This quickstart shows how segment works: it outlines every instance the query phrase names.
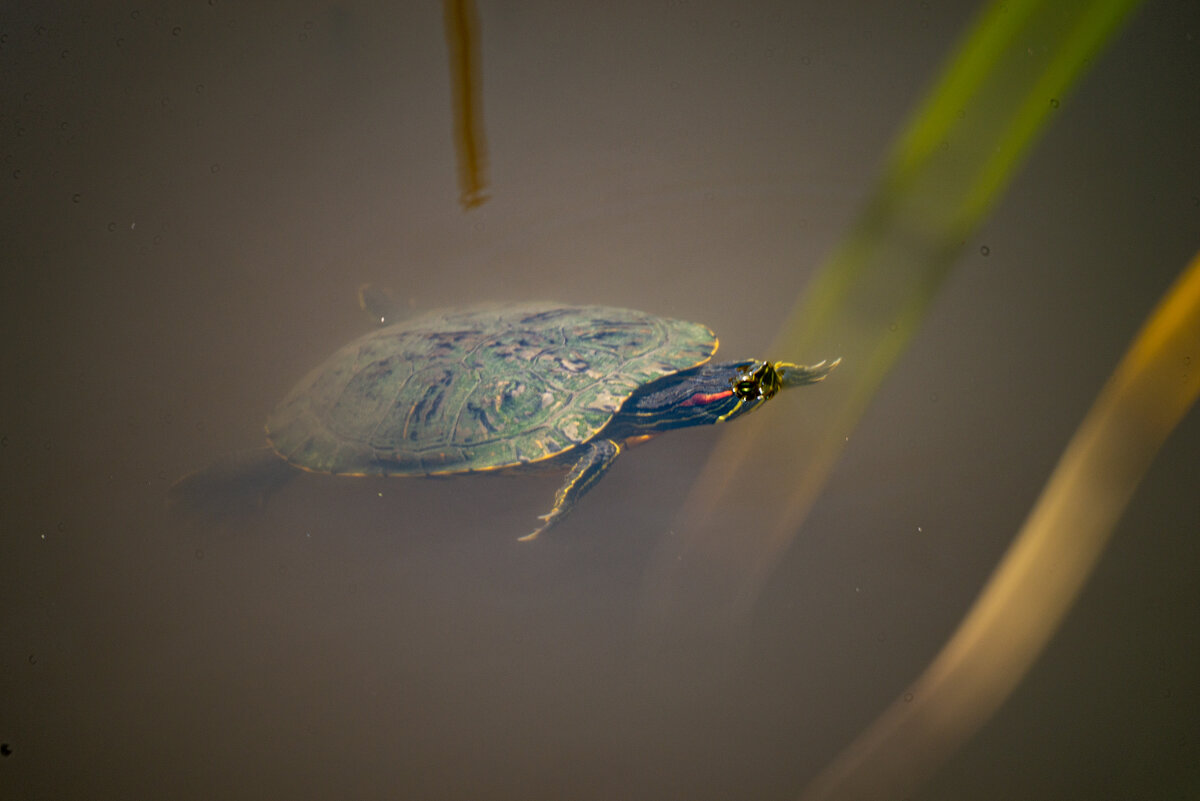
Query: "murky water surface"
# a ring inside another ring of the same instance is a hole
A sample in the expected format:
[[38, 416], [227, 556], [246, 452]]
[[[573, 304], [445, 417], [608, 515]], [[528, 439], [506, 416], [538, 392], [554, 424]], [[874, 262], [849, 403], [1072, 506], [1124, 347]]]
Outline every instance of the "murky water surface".
[[[733, 627], [716, 624], [702, 572], [680, 588], [668, 614], [647, 607], [646, 568], [682, 537], [671, 525], [719, 431], [683, 430], [629, 452], [562, 526], [532, 545], [515, 542], [551, 504], [557, 475], [385, 481], [301, 477], [248, 517], [207, 526], [172, 518], [162, 504], [169, 483], [222, 452], [259, 445], [268, 411], [312, 365], [371, 325], [354, 303], [361, 282], [388, 286], [416, 310], [487, 300], [547, 299], [634, 307], [710, 324], [728, 355], [817, 360], [838, 355], [759, 352], [857, 210], [889, 142], [969, 19], [955, 4], [768, 3], [478, 4], [490, 200], [467, 213], [459, 205], [447, 53], [438, 4], [343, 3], [263, 10], [224, 2], [115, 9], [19, 8], [0, 19], [3, 386], [0, 447], [0, 798], [790, 798], [924, 666], [962, 616], [1025, 516], [1067, 440], [1152, 305], [1200, 244], [1200, 7], [1151, 1], [1070, 98], [991, 220], [971, 243], [926, 325], [856, 432], [821, 499], [749, 617]], [[1195, 481], [1200, 432], [1194, 412], [1160, 454], [1074, 614], [1016, 696], [919, 798], [1191, 797], [1198, 785], [1200, 508]], [[819, 385], [758, 412], [785, 427], [822, 402]], [[763, 475], [786, 496], [789, 476]]]

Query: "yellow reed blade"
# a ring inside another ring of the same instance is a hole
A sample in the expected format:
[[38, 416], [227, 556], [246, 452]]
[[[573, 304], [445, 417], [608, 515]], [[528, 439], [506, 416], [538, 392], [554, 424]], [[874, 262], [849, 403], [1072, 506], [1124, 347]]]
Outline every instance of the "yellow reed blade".
[[1200, 258], [1198, 254], [1145, 325], [1071, 440], [1017, 538], [959, 628], [915, 683], [822, 773], [801, 797], [807, 801], [838, 798], [905, 798], [990, 717], [1008, 697], [1056, 631], [1099, 558], [1122, 513], [1163, 442], [1200, 395]]

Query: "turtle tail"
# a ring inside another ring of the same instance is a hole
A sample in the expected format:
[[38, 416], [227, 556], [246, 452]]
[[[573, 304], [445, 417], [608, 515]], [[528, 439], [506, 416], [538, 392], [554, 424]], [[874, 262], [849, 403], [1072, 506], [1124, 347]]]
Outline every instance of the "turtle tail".
[[271, 448], [264, 447], [225, 454], [205, 467], [180, 478], [167, 490], [166, 500], [169, 510], [185, 517], [213, 521], [219, 521], [245, 515], [261, 508], [269, 495], [287, 483], [298, 471], [277, 455]]

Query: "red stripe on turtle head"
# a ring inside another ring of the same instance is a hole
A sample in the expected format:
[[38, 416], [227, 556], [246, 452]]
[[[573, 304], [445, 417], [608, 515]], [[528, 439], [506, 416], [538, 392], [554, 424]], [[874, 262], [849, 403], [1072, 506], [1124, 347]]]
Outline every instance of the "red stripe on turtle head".
[[696, 393], [686, 400], [679, 405], [685, 407], [696, 406], [701, 406], [730, 397], [733, 393], [732, 389], [714, 393]]

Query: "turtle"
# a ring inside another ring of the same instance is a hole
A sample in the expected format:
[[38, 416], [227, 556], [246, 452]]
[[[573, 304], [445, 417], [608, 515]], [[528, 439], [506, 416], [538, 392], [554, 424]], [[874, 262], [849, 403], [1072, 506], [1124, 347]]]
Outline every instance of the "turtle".
[[215, 487], [236, 485], [263, 498], [298, 471], [351, 476], [446, 476], [481, 472], [559, 469], [566, 476], [541, 524], [519, 540], [530, 541], [561, 521], [629, 446], [671, 429], [731, 421], [758, 408], [782, 389], [822, 381], [841, 360], [808, 365], [750, 359], [713, 363], [719, 341], [708, 326], [625, 308], [533, 302], [445, 309], [396, 322], [396, 309], [384, 292], [365, 285], [359, 289], [359, 304], [377, 319], [376, 329], [339, 349], [297, 383], [267, 418], [267, 447], [234, 455], [179, 480], [169, 491], [169, 501], [194, 507], [211, 498]]

